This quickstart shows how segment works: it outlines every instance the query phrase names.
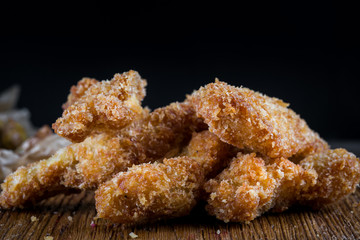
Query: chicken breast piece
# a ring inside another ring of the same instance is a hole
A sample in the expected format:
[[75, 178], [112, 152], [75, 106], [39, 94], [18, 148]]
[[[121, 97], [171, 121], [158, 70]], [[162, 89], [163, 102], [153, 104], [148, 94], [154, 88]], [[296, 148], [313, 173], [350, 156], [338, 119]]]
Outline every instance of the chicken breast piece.
[[248, 222], [259, 216], [270, 209], [274, 211], [283, 211], [294, 204], [301, 204], [316, 208], [332, 203], [341, 199], [356, 190], [356, 186], [360, 180], [360, 161], [356, 156], [343, 149], [335, 149], [315, 154], [304, 159], [298, 165], [282, 157], [275, 160], [267, 166], [264, 160], [254, 154], [240, 154], [232, 161], [231, 165], [214, 179], [209, 180], [205, 185], [205, 189], [209, 195], [208, 204], [206, 208], [209, 213], [226, 222]]
[[105, 218], [111, 220], [112, 222], [130, 225], [154, 221], [165, 218], [172, 218], [187, 215], [195, 205], [199, 196], [199, 192], [204, 180], [204, 174], [203, 170], [197, 162], [187, 157], [177, 157], [179, 158], [164, 159], [163, 163], [142, 164], [131, 167], [127, 172], [121, 172], [112, 179], [101, 185], [95, 194], [96, 206], [98, 214], [98, 218]]
[[55, 155], [46, 160], [41, 161], [19, 169], [7, 177], [2, 185], [2, 191], [0, 195], [0, 208], [20, 207], [29, 202], [34, 202], [42, 198], [45, 193], [50, 191], [54, 194], [67, 188], [90, 189], [95, 189], [102, 183], [110, 179], [118, 172], [125, 171], [134, 164], [150, 162], [177, 155], [189, 141], [193, 132], [203, 130], [206, 126], [201, 119], [197, 118], [192, 105], [187, 102], [174, 103], [162, 108], [156, 109], [145, 117], [122, 129], [117, 136], [106, 134], [91, 135], [80, 143], [76, 143], [58, 151]]
[[193, 103], [197, 113], [209, 126], [209, 130], [218, 136], [222, 140], [239, 148], [249, 150], [260, 153], [271, 158], [277, 158], [281, 157], [288, 158], [292, 157], [297, 160], [313, 153], [322, 151], [328, 148], [327, 143], [319, 137], [319, 135], [310, 129], [304, 120], [299, 117], [295, 112], [288, 108], [288, 104], [276, 98], [272, 98], [243, 87], [238, 88], [217, 80], [194, 92], [189, 98]]
[[93, 79], [86, 78], [80, 81], [77, 86], [72, 88], [68, 98], [68, 102], [63, 105], [65, 109], [62, 115], [52, 126], [57, 134], [68, 139], [73, 142], [82, 142], [87, 136], [99, 133], [115, 133], [135, 120], [143, 117], [144, 110], [141, 106], [141, 102], [145, 95], [145, 91], [146, 81], [135, 71], [131, 71], [120, 74], [115, 74], [112, 80], [99, 82]]

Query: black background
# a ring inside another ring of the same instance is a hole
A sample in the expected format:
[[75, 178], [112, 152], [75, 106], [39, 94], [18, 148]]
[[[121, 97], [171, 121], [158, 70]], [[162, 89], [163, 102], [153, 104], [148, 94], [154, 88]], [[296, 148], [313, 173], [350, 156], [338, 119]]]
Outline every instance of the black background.
[[25, 3], [16, 2], [1, 6], [0, 74], [1, 91], [15, 83], [21, 84], [22, 90], [19, 107], [28, 107], [32, 114], [32, 120], [36, 126], [53, 123], [61, 114], [61, 104], [65, 102], [70, 87], [84, 76], [93, 77], [99, 80], [110, 79], [113, 74], [131, 69], [137, 70], [148, 81], [147, 96], [143, 104], [153, 109], [175, 101], [182, 101], [185, 95], [205, 84], [213, 81], [215, 77], [238, 86], [242, 85], [269, 95], [278, 97], [291, 104], [292, 108], [308, 121], [309, 125], [327, 139], [343, 138], [358, 139], [360, 135], [359, 119], [360, 115], [358, 82], [359, 78], [359, 20], [356, 6], [329, 2], [259, 1], [236, 2], [219, 1], [215, 3], [207, 1], [121, 1], [115, 2], [76, 1], [71, 2], [61, 1], [35, 2], [29, 1]]

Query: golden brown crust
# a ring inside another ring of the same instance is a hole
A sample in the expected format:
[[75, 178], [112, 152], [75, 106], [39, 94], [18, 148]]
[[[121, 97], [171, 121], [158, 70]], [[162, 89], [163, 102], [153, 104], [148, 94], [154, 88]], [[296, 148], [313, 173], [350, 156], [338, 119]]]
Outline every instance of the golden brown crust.
[[[254, 153], [242, 155], [240, 152], [237, 157], [232, 161], [231, 165], [216, 178], [209, 181], [205, 184], [205, 189], [210, 195], [208, 200], [208, 204], [206, 208], [209, 213], [226, 222], [232, 221], [237, 222], [247, 222], [252, 220], [274, 206], [276, 197], [280, 187], [289, 179], [294, 179], [293, 187], [300, 183], [295, 177], [301, 172], [301, 168], [288, 160], [281, 158], [276, 160], [273, 164], [266, 166], [265, 162], [262, 158], [258, 157]], [[292, 196], [293, 192], [291, 188], [283, 193]]]
[[209, 130], [217, 135], [224, 141], [237, 147], [251, 150], [262, 154], [271, 158], [283, 157], [287, 158], [298, 154], [305, 155], [311, 154], [317, 151], [321, 151], [328, 148], [326, 142], [320, 138], [318, 134], [314, 132], [307, 126], [306, 122], [302, 119], [294, 112], [288, 108], [288, 104], [276, 98], [272, 98], [242, 87], [240, 88], [231, 86], [223, 82], [217, 81], [201, 88], [188, 97], [193, 102], [198, 115], [209, 125]]
[[308, 189], [302, 194], [301, 203], [315, 208], [323, 207], [323, 205], [338, 201], [349, 194], [355, 192], [356, 188], [360, 181], [360, 161], [355, 155], [339, 147], [338, 149], [325, 151], [325, 152], [309, 156], [301, 161], [299, 164], [304, 170], [313, 170], [318, 174], [317, 183]]
[[[145, 82], [135, 70], [121, 74], [116, 74], [112, 80], [99, 82], [95, 79], [85, 78], [72, 87], [68, 100], [64, 105], [64, 113], [53, 126], [57, 133], [77, 142], [59, 151], [50, 158], [20, 168], [5, 179], [0, 196], [0, 208], [22, 207], [27, 204], [34, 203], [52, 195], [72, 189], [96, 189], [96, 206], [99, 218], [105, 218], [118, 223], [130, 225], [187, 215], [201, 197], [206, 197], [208, 201], [206, 208], [209, 213], [224, 221], [248, 222], [267, 211], [283, 211], [294, 204], [304, 204], [315, 208], [337, 201], [354, 191], [360, 180], [360, 160], [343, 149], [328, 150], [328, 144], [308, 127], [305, 121], [290, 109], [287, 104], [276, 98], [271, 98], [246, 88], [237, 88], [218, 81], [207, 85], [195, 92], [184, 102], [171, 104], [151, 112], [141, 107], [141, 102], [145, 95]], [[218, 177], [206, 181], [221, 171]]]
[[195, 205], [199, 194], [199, 190], [204, 180], [204, 174], [202, 169], [197, 162], [187, 157], [179, 157], [171, 159], [164, 159], [163, 163], [144, 164], [133, 166], [126, 172], [122, 172], [118, 174], [112, 179], [101, 185], [95, 194], [96, 206], [98, 217], [108, 219], [115, 223], [130, 224], [137, 224], [164, 218], [170, 218], [182, 216], [188, 214]]
[[[162, 108], [157, 109], [148, 115], [143, 119], [138, 120], [120, 131], [119, 136], [114, 136], [107, 134], [94, 135], [90, 136], [80, 143], [73, 144], [65, 148], [58, 151], [53, 157], [22, 168], [7, 177], [2, 187], [3, 191], [0, 195], [0, 207], [5, 208], [23, 206], [27, 201], [32, 201], [37, 195], [41, 196], [45, 192], [51, 190], [52, 188], [59, 189], [59, 184], [64, 187], [86, 189], [93, 189], [103, 182], [110, 179], [117, 173], [125, 170], [134, 164], [138, 164], [148, 162], [153, 162], [166, 156], [175, 156], [189, 140], [193, 131], [203, 130], [205, 126], [201, 120], [197, 118], [192, 106], [187, 102], [183, 103], [174, 103]], [[38, 179], [47, 179], [42, 182]]]
[[83, 142], [69, 146], [68, 151], [72, 153], [72, 164], [66, 168], [61, 177], [61, 184], [66, 187], [84, 189], [94, 189], [103, 182], [108, 180], [115, 174], [120, 171], [124, 171], [133, 164], [134, 159], [130, 158], [126, 158], [124, 153], [125, 149], [122, 148], [119, 137], [106, 134], [100, 134], [86, 138]]
[[138, 164], [152, 162], [159, 160], [165, 157], [172, 157], [178, 154], [185, 144], [190, 140], [192, 132], [202, 130], [205, 126], [201, 120], [197, 118], [192, 106], [187, 102], [181, 103], [173, 103], [165, 107], [156, 109], [144, 118], [134, 122], [120, 131], [116, 137], [105, 136], [106, 140], [100, 147], [97, 143], [98, 140], [90, 144], [84, 144], [86, 148], [91, 146], [98, 155], [97, 157], [93, 157], [93, 153], [89, 156], [79, 147], [75, 148], [81, 158], [73, 171], [69, 172], [64, 184], [71, 187], [90, 188], [95, 188], [101, 183], [110, 179], [113, 175], [130, 167], [134, 164]]
[[131, 155], [135, 155], [136, 159], [135, 164], [150, 162], [166, 157], [170, 158], [178, 155], [181, 150], [189, 141], [194, 131], [201, 131], [207, 128], [203, 121], [196, 116], [193, 106], [187, 101], [180, 103], [176, 102], [162, 108], [159, 108], [150, 113], [149, 116], [134, 122], [126, 128], [119, 132], [119, 136], [121, 139], [123, 146], [127, 146], [127, 152]]
[[72, 86], [70, 90], [70, 94], [68, 96], [67, 102], [62, 105], [63, 110], [64, 110], [77, 101], [81, 98], [90, 87], [100, 82], [95, 79], [91, 78], [82, 78], [77, 84], [76, 86]]
[[134, 120], [143, 117], [143, 109], [141, 106], [141, 102], [145, 95], [145, 91], [146, 81], [142, 79], [137, 72], [132, 70], [121, 74], [115, 74], [111, 81], [104, 81], [98, 82], [92, 79], [87, 79], [83, 80], [74, 88], [72, 88], [71, 93], [65, 106], [66, 108], [63, 113], [62, 117], [58, 119], [52, 126], [57, 134], [74, 142], [82, 142], [88, 135], [99, 133], [115, 133], [120, 129], [131, 123]]
[[194, 132], [190, 141], [188, 145], [182, 150], [181, 156], [186, 156], [191, 158], [197, 161], [204, 170], [206, 178], [214, 177], [223, 169], [228, 165], [231, 158], [235, 156], [238, 150], [234, 147], [220, 140], [216, 135], [212, 133], [207, 130], [198, 133]]
[[274, 211], [283, 211], [293, 204], [301, 204], [313, 207], [317, 207], [337, 201], [342, 198], [355, 191], [356, 187], [360, 180], [360, 164], [359, 159], [352, 154], [343, 149], [335, 149], [313, 155], [306, 158], [298, 165], [288, 160], [281, 158], [274, 160], [272, 164], [266, 165], [264, 160], [254, 154], [240, 154], [232, 161], [231, 165], [214, 179], [208, 181], [205, 185], [205, 189], [210, 195], [208, 202], [207, 211], [211, 214], [224, 221], [247, 222], [252, 220], [263, 213], [271, 209]]
[[62, 174], [70, 164], [66, 159], [70, 159], [72, 158], [67, 156], [72, 153], [60, 149], [54, 156], [49, 159], [33, 163], [25, 167], [20, 167], [13, 173], [7, 176], [4, 182], [1, 186], [2, 190], [0, 197], [0, 208], [7, 209], [15, 206], [18, 207], [22, 207], [28, 203], [35, 203], [49, 193], [57, 194], [60, 190], [64, 190], [64, 187], [60, 183]]
[[[96, 193], [96, 201], [99, 218], [106, 218], [118, 223], [131, 224], [136, 224], [159, 219], [181, 216], [189, 212], [200, 196], [200, 192], [203, 182], [205, 176], [216, 173], [224, 167], [235, 153], [234, 147], [221, 141], [217, 136], [207, 131], [203, 131], [199, 133], [194, 132], [189, 144], [183, 150], [179, 157], [171, 159], [165, 159], [163, 164], [158, 163], [137, 165], [132, 167], [126, 172], [120, 173], [111, 180], [101, 185], [99, 189]], [[191, 188], [186, 187], [191, 181]], [[196, 169], [196, 175], [193, 173]]]
[[70, 145], [56, 152], [53, 156], [48, 159], [33, 163], [27, 166], [18, 168], [15, 172], [9, 175], [1, 186], [2, 190], [0, 197], [0, 208], [20, 207], [28, 203], [36, 203], [36, 201], [41, 200], [48, 196], [48, 192], [55, 194], [60, 193], [68, 187], [73, 188], [94, 188], [101, 182], [107, 180], [117, 169], [124, 169], [132, 164], [125, 160], [119, 160], [121, 153], [118, 148], [119, 144], [117, 139], [106, 134], [100, 134], [102, 135], [90, 136], [83, 142]]

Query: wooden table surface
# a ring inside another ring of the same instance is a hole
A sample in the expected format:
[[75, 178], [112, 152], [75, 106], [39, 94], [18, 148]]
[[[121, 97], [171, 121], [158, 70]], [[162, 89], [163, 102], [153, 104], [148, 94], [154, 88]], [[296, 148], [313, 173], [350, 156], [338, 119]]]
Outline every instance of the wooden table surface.
[[[283, 213], [267, 213], [248, 224], [232, 223], [225, 223], [207, 215], [202, 206], [198, 206], [189, 216], [136, 227], [123, 228], [104, 220], [93, 220], [96, 214], [94, 204], [93, 193], [89, 192], [66, 196], [60, 195], [47, 200], [30, 209], [10, 211], [0, 210], [0, 239], [52, 239], [98, 239], [132, 239], [130, 235], [131, 231], [139, 237], [135, 239], [360, 239], [360, 188], [356, 192], [340, 202], [325, 207], [319, 211], [314, 211], [304, 208], [291, 209]], [[357, 149], [350, 149], [355, 153], [359, 156]], [[360, 145], [355, 144], [356, 148]]]

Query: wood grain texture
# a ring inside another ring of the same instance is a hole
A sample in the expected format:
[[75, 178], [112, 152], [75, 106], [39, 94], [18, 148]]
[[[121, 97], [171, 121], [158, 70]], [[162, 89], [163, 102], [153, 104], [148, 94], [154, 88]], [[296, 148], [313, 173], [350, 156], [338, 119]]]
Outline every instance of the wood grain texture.
[[[227, 224], [217, 220], [213, 217], [207, 215], [202, 206], [197, 207], [190, 216], [141, 226], [124, 228], [104, 220], [93, 221], [96, 214], [94, 204], [93, 193], [83, 193], [66, 196], [62, 195], [49, 199], [30, 209], [0, 212], [0, 239], [43, 239], [47, 236], [51, 236], [56, 239], [132, 239], [128, 233], [133, 232], [138, 235], [138, 239], [251, 239], [360, 239], [360, 208], [358, 204], [360, 200], [360, 188], [355, 193], [342, 201], [326, 207], [319, 211], [312, 211], [308, 209], [292, 209], [280, 214], [270, 213], [256, 219], [249, 224], [229, 223]], [[37, 217], [36, 221], [31, 220], [32, 216]], [[91, 226], [92, 220], [97, 226]]]

